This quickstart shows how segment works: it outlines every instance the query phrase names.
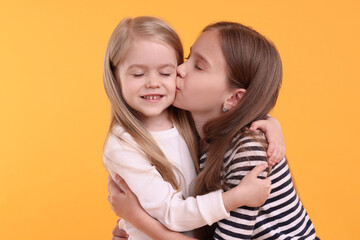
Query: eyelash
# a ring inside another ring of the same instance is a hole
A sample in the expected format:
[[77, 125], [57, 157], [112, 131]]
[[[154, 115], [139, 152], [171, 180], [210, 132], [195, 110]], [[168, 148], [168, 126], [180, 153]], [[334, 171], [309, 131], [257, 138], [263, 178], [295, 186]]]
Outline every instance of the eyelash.
[[197, 65], [193, 66], [198, 70], [204, 70], [201, 68]]
[[170, 76], [172, 74], [168, 73], [160, 73], [160, 75], [165, 76]]
[[[204, 70], [201, 68], [197, 65], [193, 66], [198, 70]], [[187, 60], [189, 59], [191, 54], [189, 54], [188, 57], [184, 58]]]
[[133, 74], [133, 75], [135, 78], [137, 77], [141, 77], [145, 74]]
[[[171, 74], [169, 73], [160, 73], [160, 75], [166, 77], [171, 76]], [[133, 74], [134, 77], [137, 78], [144, 76], [144, 74]]]

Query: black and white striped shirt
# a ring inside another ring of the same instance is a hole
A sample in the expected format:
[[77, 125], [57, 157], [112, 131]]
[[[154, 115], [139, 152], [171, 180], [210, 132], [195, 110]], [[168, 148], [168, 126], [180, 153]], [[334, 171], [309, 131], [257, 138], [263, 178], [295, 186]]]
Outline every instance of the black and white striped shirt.
[[[271, 181], [271, 192], [265, 203], [260, 208], [242, 207], [230, 212], [230, 217], [217, 222], [214, 239], [268, 239], [288, 239], [315, 240], [315, 229], [294, 188], [287, 160], [285, 158], [273, 167], [268, 177]], [[254, 167], [262, 163], [267, 162], [266, 152], [262, 144], [257, 141], [252, 137], [246, 136], [239, 136], [235, 141], [235, 146], [226, 153], [223, 165], [224, 169], [222, 174], [224, 174], [226, 183], [229, 189], [238, 185], [244, 176]], [[206, 153], [200, 158], [200, 168], [204, 168], [206, 157]], [[265, 170], [260, 176], [265, 178], [268, 174]]]

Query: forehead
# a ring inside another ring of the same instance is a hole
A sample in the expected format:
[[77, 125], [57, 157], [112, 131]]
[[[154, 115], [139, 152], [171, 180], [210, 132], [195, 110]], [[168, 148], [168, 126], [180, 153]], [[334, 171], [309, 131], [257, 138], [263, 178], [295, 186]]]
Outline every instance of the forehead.
[[192, 47], [192, 53], [200, 55], [209, 62], [210, 65], [221, 67], [225, 67], [226, 65], [225, 57], [224, 57], [220, 42], [220, 38], [219, 33], [213, 30], [209, 30], [204, 32], [203, 32], [196, 41]]
[[147, 39], [145, 38], [141, 38], [139, 39], [135, 39], [131, 44], [127, 52], [123, 62], [124, 65], [133, 64], [173, 64], [177, 65], [176, 52], [172, 47], [165, 43], [160, 41]]

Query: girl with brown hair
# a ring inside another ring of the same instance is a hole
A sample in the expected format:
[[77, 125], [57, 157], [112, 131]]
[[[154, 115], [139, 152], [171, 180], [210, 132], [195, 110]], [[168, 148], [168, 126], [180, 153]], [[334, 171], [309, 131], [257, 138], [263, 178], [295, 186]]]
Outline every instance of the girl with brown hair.
[[[244, 176], [257, 165], [267, 161], [266, 151], [267, 145], [265, 137], [262, 133], [249, 131], [250, 124], [257, 120], [265, 118], [276, 102], [281, 84], [282, 78], [282, 66], [280, 57], [274, 45], [262, 35], [250, 28], [237, 23], [227, 22], [219, 22], [206, 27], [191, 49], [191, 53], [187, 61], [178, 67], [177, 92], [173, 105], [191, 112], [197, 132], [201, 139], [200, 146], [202, 156], [200, 160], [200, 172], [195, 181], [195, 195], [204, 194], [221, 189], [226, 192], [232, 189], [244, 180]], [[295, 190], [286, 158], [284, 157], [278, 164], [263, 171], [259, 177], [271, 179], [271, 192], [265, 203], [258, 207], [240, 207], [230, 212], [230, 216], [209, 227], [202, 227], [199, 238], [207, 239], [315, 239], [315, 229]], [[147, 228], [141, 230], [150, 235], [157, 231], [161, 231], [165, 237], [166, 230], [156, 221], [146, 216], [139, 206], [124, 182], [118, 181], [124, 193], [120, 192], [110, 180], [109, 188], [112, 199], [112, 208], [120, 216]], [[167, 239], [160, 236], [155, 239]], [[183, 239], [180, 234], [177, 239]]]
[[[257, 178], [257, 174], [266, 167], [259, 166], [238, 186], [226, 192], [220, 189], [194, 197], [190, 197], [189, 187], [196, 174], [198, 165], [196, 139], [192, 130], [192, 122], [186, 112], [171, 106], [174, 100], [176, 88], [175, 80], [177, 76], [176, 69], [178, 65], [183, 62], [183, 49], [179, 38], [175, 31], [162, 20], [151, 17], [138, 17], [133, 19], [127, 18], [120, 22], [111, 36], [106, 50], [104, 64], [104, 86], [111, 105], [112, 115], [110, 127], [104, 147], [103, 160], [106, 168], [113, 178], [116, 173], [125, 179], [138, 198], [143, 207], [154, 217], [173, 230], [185, 231], [218, 221], [229, 216], [229, 211], [245, 205], [250, 206], [258, 206], [263, 202], [270, 191], [270, 181], [266, 179], [262, 180]], [[122, 220], [119, 225], [127, 230], [133, 239], [149, 239], [146, 235], [136, 229], [130, 222]], [[242, 193], [252, 191], [251, 198]]]

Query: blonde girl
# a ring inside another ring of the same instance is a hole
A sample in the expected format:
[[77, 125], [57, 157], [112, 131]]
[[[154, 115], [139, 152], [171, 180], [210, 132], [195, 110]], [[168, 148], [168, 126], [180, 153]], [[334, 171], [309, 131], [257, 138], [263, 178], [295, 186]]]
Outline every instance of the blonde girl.
[[[175, 96], [176, 86], [177, 66], [183, 62], [183, 49], [179, 38], [175, 31], [162, 20], [151, 17], [138, 17], [133, 19], [127, 18], [121, 21], [111, 36], [106, 50], [104, 64], [104, 86], [111, 105], [112, 114], [110, 127], [104, 147], [103, 160], [106, 168], [114, 179], [116, 173], [126, 181], [139, 200], [142, 207], [153, 217], [157, 219], [169, 229], [182, 232], [206, 225], [210, 225], [224, 218], [229, 217], [229, 211], [241, 206], [258, 206], [265, 200], [270, 190], [270, 182], [266, 179], [262, 180], [257, 178], [257, 174], [266, 167], [261, 165], [248, 175], [240, 185], [225, 193], [221, 189], [195, 197], [191, 197], [190, 185], [198, 172], [197, 143], [193, 130], [193, 123], [186, 112], [171, 106]], [[129, 239], [150, 239], [127, 221], [121, 220], [119, 225], [130, 235]]]

